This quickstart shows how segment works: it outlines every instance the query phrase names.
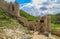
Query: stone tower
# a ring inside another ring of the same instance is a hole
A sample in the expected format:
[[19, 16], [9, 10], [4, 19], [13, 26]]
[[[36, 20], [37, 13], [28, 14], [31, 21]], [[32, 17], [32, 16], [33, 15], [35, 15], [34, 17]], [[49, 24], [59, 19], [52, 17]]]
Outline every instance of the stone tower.
[[17, 17], [17, 15], [20, 16], [19, 11], [19, 6], [17, 2], [15, 2], [13, 10], [14, 10], [14, 13]]
[[11, 12], [9, 13], [15, 16], [19, 16], [19, 7], [18, 3], [14, 2], [16, 3], [12, 3], [12, 1], [8, 6], [8, 12]]
[[0, 7], [2, 7], [2, 9], [6, 10], [6, 5], [5, 7], [6, 4], [4, 0], [0, 0]]
[[12, 7], [13, 9], [13, 5], [11, 1], [10, 4], [8, 6], [8, 11], [12, 13], [13, 11]]
[[40, 26], [39, 25], [40, 31], [44, 32], [48, 32], [52, 30], [50, 30], [51, 24], [51, 17], [49, 16], [42, 16], [44, 17], [39, 17], [39, 18], [38, 22]]
[[0, 3], [6, 2], [4, 0], [0, 0]]

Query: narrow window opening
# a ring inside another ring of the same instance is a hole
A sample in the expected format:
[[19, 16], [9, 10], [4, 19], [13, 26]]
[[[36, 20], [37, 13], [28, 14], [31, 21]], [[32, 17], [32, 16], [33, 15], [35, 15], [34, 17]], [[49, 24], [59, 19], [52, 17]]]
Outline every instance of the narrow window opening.
[[44, 20], [42, 19], [41, 18], [40, 23], [44, 23]]
[[12, 6], [12, 11], [14, 11], [14, 6]]

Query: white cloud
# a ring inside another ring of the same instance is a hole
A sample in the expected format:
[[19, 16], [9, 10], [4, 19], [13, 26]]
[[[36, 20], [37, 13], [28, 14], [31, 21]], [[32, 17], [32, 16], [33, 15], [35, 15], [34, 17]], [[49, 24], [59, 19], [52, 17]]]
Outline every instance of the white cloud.
[[30, 3], [25, 3], [25, 5], [21, 7], [23, 7], [26, 6], [24, 7], [29, 6], [33, 6], [38, 9], [41, 7], [42, 7], [42, 3], [48, 1], [46, 0], [32, 0], [32, 2]]
[[36, 7], [40, 6], [42, 3], [48, 1], [46, 0], [32, 0], [32, 4]]
[[[55, 13], [59, 13], [60, 12], [60, 0], [32, 0], [32, 2], [31, 3], [27, 3], [26, 4], [22, 6], [22, 8], [20, 8], [28, 12], [31, 13], [36, 16], [37, 14], [40, 15], [42, 13], [42, 14], [55, 14]], [[40, 10], [41, 7], [46, 7], [47, 8], [47, 10], [43, 11]], [[45, 3], [45, 5], [42, 4]], [[48, 5], [46, 5], [47, 3]], [[33, 8], [31, 8], [32, 6]], [[28, 9], [27, 11], [26, 9]], [[26, 8], [25, 7], [26, 7]], [[24, 9], [25, 8], [25, 9]], [[29, 8], [29, 9], [28, 8]], [[33, 8], [34, 8], [34, 9]], [[31, 9], [31, 10], [30, 10]], [[29, 11], [28, 10], [29, 10]], [[38, 12], [38, 13], [37, 13]]]
[[15, 2], [15, 0], [4, 0], [7, 1], [8, 3], [11, 2]]
[[30, 7], [34, 5], [31, 3], [27, 3], [29, 4], [25, 3], [22, 7], [19, 8], [22, 9], [24, 7]]
[[[35, 16], [37, 15], [46, 14], [52, 14], [59, 13], [60, 11], [60, 0], [30, 0], [33, 2], [23, 4], [23, 6], [20, 6], [20, 9], [26, 10], [25, 11], [30, 13], [31, 14]], [[41, 11], [40, 8], [42, 7], [46, 7], [48, 9], [46, 10]], [[11, 2], [15, 2], [15, 0], [4, 0], [7, 1], [8, 3]], [[44, 3], [46, 4], [43, 4]], [[20, 5], [21, 5], [21, 4], [20, 3]]]

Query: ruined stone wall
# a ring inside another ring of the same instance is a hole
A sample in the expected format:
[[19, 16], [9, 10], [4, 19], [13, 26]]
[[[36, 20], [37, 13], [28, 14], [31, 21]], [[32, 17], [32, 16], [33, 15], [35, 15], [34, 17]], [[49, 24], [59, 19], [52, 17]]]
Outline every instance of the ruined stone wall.
[[0, 0], [0, 7], [5, 10], [7, 10], [7, 6], [4, 0]]
[[18, 14], [20, 17], [20, 12], [18, 3], [16, 2], [14, 5], [14, 9], [15, 7], [14, 12], [14, 13], [17, 17]]
[[17, 17], [18, 20], [22, 22], [24, 26], [28, 26], [29, 24], [28, 20], [25, 18], [21, 16]]
[[29, 24], [28, 25], [28, 20], [25, 18], [21, 16], [20, 17], [20, 12], [18, 3], [14, 2], [16, 3], [9, 2], [11, 3], [7, 3], [3, 0], [0, 0], [0, 6], [6, 13], [7, 11], [7, 14], [14, 16], [20, 21], [22, 22], [24, 26], [28, 26]]
[[[40, 25], [39, 28], [41, 28], [42, 28], [43, 32], [45, 32], [49, 31], [47, 32], [51, 31], [51, 16], [42, 16], [44, 17], [39, 17], [38, 24]], [[40, 29], [40, 30], [41, 30], [41, 29]]]
[[39, 19], [38, 22], [34, 21], [29, 22], [29, 28], [34, 30], [35, 31], [42, 32], [42, 33], [46, 32], [50, 32], [51, 30], [51, 17], [49, 16], [41, 16], [43, 17], [39, 16], [38, 19]]
[[8, 4], [3, 0], [0, 0], [0, 7], [6, 12], [11, 15], [15, 16], [18, 20], [22, 22], [24, 26], [27, 26], [33, 28], [34, 31], [38, 30], [46, 32], [46, 31], [50, 31], [51, 21], [51, 17], [49, 16], [44, 16], [40, 17], [39, 15], [38, 20], [39, 18], [38, 22], [34, 21], [30, 22], [25, 18], [21, 16], [20, 17], [20, 12], [18, 3], [14, 3], [14, 5], [12, 2]]
[[30, 21], [29, 23], [29, 27], [28, 25], [29, 29], [36, 31], [37, 26], [36, 22], [37, 23], [36, 21]]
[[47, 25], [48, 29], [47, 27], [48, 30], [47, 31], [51, 32], [51, 16], [46, 16], [48, 17], [47, 20], [48, 21]]
[[18, 3], [14, 3], [14, 5], [11, 1], [11, 3], [7, 3], [3, 0], [0, 0], [0, 7], [5, 11], [13, 15], [18, 16], [19, 16], [19, 7]]
[[8, 13], [9, 12], [14, 15], [17, 16], [21, 15], [20, 14], [19, 11], [19, 7], [18, 3], [14, 3], [13, 5], [12, 1], [9, 5], [8, 9]]

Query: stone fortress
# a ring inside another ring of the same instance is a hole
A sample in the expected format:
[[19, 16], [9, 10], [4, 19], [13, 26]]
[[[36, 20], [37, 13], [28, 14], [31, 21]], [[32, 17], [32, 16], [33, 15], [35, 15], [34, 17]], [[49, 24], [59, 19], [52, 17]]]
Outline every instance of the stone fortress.
[[38, 19], [40, 19], [36, 22], [37, 21], [30, 21], [32, 22], [29, 21], [25, 18], [21, 16], [20, 17], [20, 12], [18, 3], [16, 2], [14, 3], [10, 2], [12, 3], [7, 3], [3, 0], [0, 0], [0, 8], [1, 8], [8, 14], [16, 17], [16, 19], [20, 21], [23, 25], [28, 27], [28, 28], [33, 30], [36, 31], [42, 32], [42, 33], [46, 32], [50, 32], [51, 31], [50, 26], [51, 28], [51, 17], [49, 16], [41, 16], [43, 17], [39, 16]]

